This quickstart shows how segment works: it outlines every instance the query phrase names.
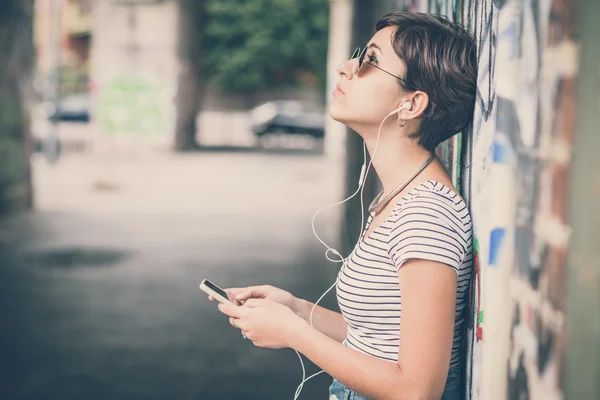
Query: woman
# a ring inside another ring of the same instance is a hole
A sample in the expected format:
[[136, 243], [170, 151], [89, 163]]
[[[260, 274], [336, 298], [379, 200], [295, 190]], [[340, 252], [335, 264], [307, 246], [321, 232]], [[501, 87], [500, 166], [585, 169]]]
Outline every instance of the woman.
[[330, 391], [330, 399], [458, 399], [461, 329], [472, 265], [471, 222], [466, 204], [457, 193], [444, 167], [432, 154], [437, 145], [462, 129], [472, 119], [476, 86], [476, 58], [474, 41], [462, 27], [438, 16], [398, 12], [385, 16], [376, 25], [377, 31], [361, 54], [338, 67], [339, 81], [330, 106], [330, 115], [361, 135], [372, 157], [372, 164], [383, 186], [383, 193], [374, 200], [365, 230], [353, 252], [341, 268], [336, 285], [337, 298], [342, 314], [316, 306], [312, 319], [313, 327], [307, 322], [314, 305], [281, 289], [269, 286], [229, 289], [230, 294], [244, 302], [242, 307], [219, 304], [219, 308], [242, 333], [257, 346], [276, 348], [290, 347], [302, 353], [334, 378]]

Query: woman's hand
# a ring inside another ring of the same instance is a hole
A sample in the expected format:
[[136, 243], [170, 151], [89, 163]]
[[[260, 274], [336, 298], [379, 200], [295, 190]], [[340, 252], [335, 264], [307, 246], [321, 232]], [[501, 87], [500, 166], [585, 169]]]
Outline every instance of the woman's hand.
[[253, 342], [256, 346], [276, 349], [288, 347], [292, 346], [293, 340], [308, 324], [303, 319], [299, 317], [288, 307], [275, 301], [268, 299], [254, 299], [247, 300], [243, 306], [235, 306], [227, 304], [218, 304], [219, 310], [230, 317], [230, 323], [235, 327], [241, 330], [244, 336]]
[[[233, 288], [225, 289], [226, 292], [242, 303], [246, 302], [249, 299], [263, 299], [270, 300], [283, 305], [291, 309], [297, 314], [297, 304], [300, 300], [290, 293], [286, 291], [276, 287], [268, 285], [262, 285], [260, 286], [252, 286], [244, 288]], [[209, 296], [210, 301], [215, 299]]]

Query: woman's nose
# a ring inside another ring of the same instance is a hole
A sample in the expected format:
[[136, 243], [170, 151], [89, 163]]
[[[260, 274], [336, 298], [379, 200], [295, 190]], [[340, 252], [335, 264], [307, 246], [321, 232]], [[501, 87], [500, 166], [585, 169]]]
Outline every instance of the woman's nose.
[[350, 80], [354, 77], [356, 69], [358, 62], [356, 59], [351, 59], [346, 61], [339, 65], [336, 69], [336, 71], [340, 77], [345, 78]]

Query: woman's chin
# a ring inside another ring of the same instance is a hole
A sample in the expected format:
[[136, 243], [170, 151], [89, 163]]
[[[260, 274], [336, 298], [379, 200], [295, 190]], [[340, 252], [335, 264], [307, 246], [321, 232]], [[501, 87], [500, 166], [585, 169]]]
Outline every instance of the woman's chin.
[[346, 113], [342, 110], [340, 106], [334, 103], [331, 103], [329, 107], [329, 116], [334, 120], [341, 123], [345, 123], [346, 120], [345, 115]]

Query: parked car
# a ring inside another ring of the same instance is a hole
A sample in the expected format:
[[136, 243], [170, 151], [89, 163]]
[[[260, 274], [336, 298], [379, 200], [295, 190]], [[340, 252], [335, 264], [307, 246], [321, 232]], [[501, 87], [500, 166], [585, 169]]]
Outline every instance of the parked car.
[[90, 118], [90, 103], [89, 94], [84, 93], [67, 96], [59, 101], [57, 109], [49, 115], [49, 119], [55, 121], [78, 122], [89, 122]]
[[325, 131], [325, 117], [323, 109], [317, 105], [306, 101], [287, 100], [283, 101], [271, 101], [263, 104], [257, 107], [250, 112], [251, 126], [252, 132], [258, 137], [268, 134], [276, 134], [293, 135], [297, 134], [308, 135], [314, 138], [323, 138]]

